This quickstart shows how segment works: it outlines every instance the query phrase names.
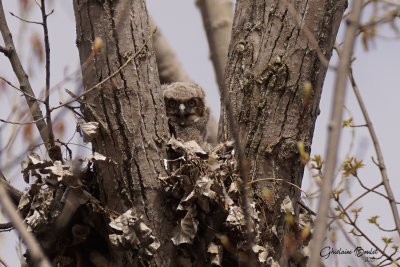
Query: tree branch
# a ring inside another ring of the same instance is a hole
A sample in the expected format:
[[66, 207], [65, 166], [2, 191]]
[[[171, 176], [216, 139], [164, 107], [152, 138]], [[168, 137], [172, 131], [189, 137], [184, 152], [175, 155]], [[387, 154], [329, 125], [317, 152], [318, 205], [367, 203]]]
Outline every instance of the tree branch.
[[10, 52], [11, 51], [7, 48], [2, 46], [0, 46], [0, 52], [4, 54], [4, 55], [8, 57], [8, 56]]
[[14, 204], [14, 205], [18, 205], [19, 202], [23, 194], [23, 193], [18, 190], [11, 185], [6, 179], [2, 171], [0, 169], [0, 182], [3, 186], [10, 196]]
[[225, 81], [224, 79], [228, 50], [231, 37], [233, 17], [233, 12], [231, 0], [197, 0], [196, 4], [200, 10], [210, 49], [211, 58], [214, 68], [220, 92], [223, 90]]
[[35, 96], [30, 95], [13, 84], [6, 79], [0, 76], [0, 80], [4, 81], [6, 83], [11, 87], [17, 90], [26, 96], [27, 96], [39, 102], [44, 103], [44, 101], [40, 99], [33, 97]]
[[255, 257], [252, 248], [255, 239], [254, 234], [253, 223], [251, 218], [249, 194], [250, 191], [246, 185], [250, 182], [249, 175], [249, 164], [245, 156], [243, 145], [240, 140], [238, 128], [234, 118], [229, 93], [224, 93], [225, 75], [225, 69], [227, 58], [229, 45], [231, 38], [233, 15], [231, 1], [227, 0], [197, 0], [196, 3], [200, 10], [208, 41], [212, 60], [222, 101], [226, 109], [227, 120], [234, 143], [235, 152], [237, 156], [239, 174], [242, 182], [238, 184], [241, 195], [241, 206], [244, 216], [246, 225], [247, 247], [247, 253], [249, 261], [245, 264], [249, 266], [255, 266]]
[[[45, 0], [41, 0], [41, 8], [43, 32], [44, 36], [45, 52], [46, 63], [45, 64], [46, 75], [45, 82], [45, 100], [46, 118], [48, 134], [49, 142], [51, 149], [56, 147], [54, 139], [54, 136], [52, 124], [50, 104], [50, 45], [48, 35], [47, 16], [46, 11]], [[60, 159], [62, 158], [61, 151], [62, 150], [58, 149], [53, 152], [57, 153], [56, 157]]]
[[[360, 235], [361, 236], [367, 240], [376, 250], [380, 252], [382, 256], [386, 257], [389, 261], [395, 263], [393, 264], [397, 264], [394, 266], [399, 266], [395, 261], [392, 256], [389, 255], [370, 239], [361, 229], [357, 224], [355, 219], [354, 221], [350, 216], [344, 209], [343, 205], [342, 204], [337, 197], [335, 199], [339, 206], [341, 210], [341, 211], [348, 220], [350, 222], [348, 222]], [[318, 249], [317, 251], [318, 257], [320, 253], [320, 252]], [[318, 266], [320, 265], [316, 265], [314, 266]], [[315, 265], [310, 265], [313, 266]]]
[[[166, 39], [159, 30], [153, 35], [153, 44], [155, 48], [156, 58], [160, 80], [161, 84], [174, 82], [181, 81], [191, 81], [188, 74], [184, 70], [181, 64]], [[157, 28], [154, 22], [150, 17], [150, 28]]]
[[[42, 250], [39, 244], [34, 237], [27, 229], [27, 225], [23, 221], [19, 214], [16, 211], [16, 209], [5, 189], [3, 183], [0, 183], [0, 203], [5, 213], [9, 218], [11, 222], [17, 231], [27, 247], [28, 250], [33, 262], [33, 266], [48, 267], [52, 267]], [[2, 5], [1, 0], [0, 1], [0, 5]]]
[[9, 12], [12, 16], [24, 22], [32, 24], [43, 25], [41, 22], [32, 21], [24, 19], [18, 16], [11, 12]]
[[385, 189], [392, 212], [397, 231], [400, 236], [400, 220], [399, 213], [397, 209], [396, 202], [393, 192], [390, 185], [386, 167], [384, 162], [383, 155], [376, 133], [371, 120], [367, 111], [366, 107], [354, 78], [353, 73], [350, 67], [349, 75], [350, 81], [352, 85], [353, 90], [358, 102], [366, 123], [372, 140], [374, 145], [375, 151], [377, 155], [378, 164], [382, 177], [382, 182]]
[[[0, 0], [0, 30], [4, 40], [5, 44], [8, 48], [10, 52], [6, 56], [8, 57], [14, 71], [17, 77], [20, 84], [20, 89], [26, 93], [25, 98], [28, 105], [32, 114], [33, 119], [37, 122], [35, 124], [39, 131], [41, 137], [43, 141], [46, 145], [46, 147], [49, 152], [51, 151], [51, 147], [48, 142], [49, 140], [48, 134], [49, 136], [47, 125], [43, 119], [43, 115], [39, 107], [38, 102], [33, 98], [36, 98], [33, 90], [29, 81], [28, 76], [23, 67], [18, 56], [12, 39], [12, 35], [8, 27], [7, 22], [5, 18], [4, 10], [2, 0]], [[51, 155], [51, 153], [48, 154]]]
[[337, 156], [340, 138], [342, 117], [345, 96], [347, 77], [351, 61], [355, 41], [358, 30], [363, 0], [354, 0], [352, 8], [353, 13], [349, 18], [345, 36], [342, 56], [339, 62], [335, 84], [335, 96], [332, 103], [331, 121], [329, 127], [329, 133], [326, 154], [326, 159], [325, 172], [323, 178], [322, 189], [317, 215], [316, 226], [312, 243], [311, 257], [310, 258], [309, 266], [320, 266], [320, 256], [318, 248], [322, 247], [326, 234], [328, 210], [332, 192], [332, 185], [334, 180], [337, 161]]

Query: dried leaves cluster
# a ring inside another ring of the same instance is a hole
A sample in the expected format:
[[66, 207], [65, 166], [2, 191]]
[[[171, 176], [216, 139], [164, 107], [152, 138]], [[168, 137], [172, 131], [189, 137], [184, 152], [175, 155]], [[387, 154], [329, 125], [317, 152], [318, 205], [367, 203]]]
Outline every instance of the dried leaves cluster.
[[[248, 242], [246, 230], [246, 222], [242, 208], [239, 183], [243, 183], [238, 173], [233, 142], [226, 142], [218, 145], [208, 153], [204, 152], [194, 141], [184, 143], [172, 138], [168, 144], [169, 160], [166, 160], [165, 165], [170, 174], [166, 177], [160, 177], [165, 191], [170, 196], [171, 204], [176, 211], [177, 219], [176, 227], [171, 240], [181, 251], [183, 257], [202, 257], [194, 252], [198, 246], [207, 246], [207, 264], [212, 264], [218, 266], [225, 266], [232, 262], [245, 262], [248, 256], [247, 252]], [[262, 223], [260, 217], [262, 207], [251, 200], [250, 207], [251, 218], [254, 223], [253, 234], [255, 238], [255, 244], [250, 244], [254, 254], [260, 263], [272, 265], [274, 262], [270, 252], [274, 251], [274, 248], [269, 248], [267, 244], [261, 240], [260, 223]], [[283, 214], [294, 214], [293, 205], [288, 196], [282, 204], [281, 210]], [[301, 221], [299, 228], [310, 227], [309, 223]]]
[[[100, 205], [99, 196], [95, 186], [95, 164], [117, 164], [108, 158], [98, 153], [89, 156], [78, 160], [71, 160], [66, 162], [45, 160], [41, 159], [38, 154], [32, 153], [22, 163], [22, 171], [25, 182], [30, 184], [29, 190], [21, 197], [18, 207], [18, 212], [24, 217], [29, 229], [39, 240], [54, 266], [78, 266], [79, 261], [85, 261], [89, 257], [83, 257], [79, 254], [89, 254], [91, 262], [100, 262], [106, 266], [110, 263], [106, 244], [110, 243], [120, 249], [128, 249], [142, 261], [149, 260], [161, 245], [152, 234], [152, 230], [144, 224], [138, 212], [131, 208], [121, 215]], [[96, 134], [98, 125], [81, 121], [79, 123], [85, 141], [89, 140]], [[81, 266], [86, 266], [89, 262], [80, 262]], [[28, 264], [30, 262], [29, 255], [26, 255]], [[105, 227], [104, 217], [109, 227]]]

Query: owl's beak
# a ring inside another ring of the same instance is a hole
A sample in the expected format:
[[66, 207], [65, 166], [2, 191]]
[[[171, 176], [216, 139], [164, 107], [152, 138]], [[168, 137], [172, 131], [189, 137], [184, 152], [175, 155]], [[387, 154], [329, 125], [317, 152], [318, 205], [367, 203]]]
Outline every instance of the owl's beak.
[[185, 113], [185, 105], [184, 104], [180, 104], [179, 107], [179, 113], [180, 117], [184, 117]]

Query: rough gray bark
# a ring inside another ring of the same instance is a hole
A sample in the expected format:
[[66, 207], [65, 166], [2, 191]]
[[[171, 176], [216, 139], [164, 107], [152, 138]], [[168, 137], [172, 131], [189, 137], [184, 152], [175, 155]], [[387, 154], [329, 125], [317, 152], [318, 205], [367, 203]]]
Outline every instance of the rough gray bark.
[[[93, 149], [111, 159], [115, 164], [96, 165], [97, 176], [101, 202], [108, 208], [121, 213], [133, 206], [136, 212], [153, 231], [154, 235], [161, 240], [161, 246], [153, 262], [154, 266], [169, 266], [172, 254], [171, 223], [168, 219], [168, 207], [159, 190], [160, 186], [157, 176], [166, 175], [162, 161], [164, 154], [163, 145], [166, 141], [168, 132], [164, 104], [162, 98], [154, 51], [151, 40], [133, 61], [106, 83], [86, 96], [85, 103], [82, 108], [86, 120], [100, 122], [100, 134], [93, 142]], [[120, 68], [126, 61], [128, 57], [138, 52], [143, 45], [151, 36], [148, 18], [144, 0], [122, 1], [102, 1], [74, 0], [74, 7], [77, 24], [77, 41], [81, 62], [86, 66], [82, 69], [84, 88], [90, 88]], [[133, 266], [138, 263], [131, 251], [119, 252], [110, 247], [111, 255], [116, 266]], [[103, 47], [100, 53], [94, 54], [90, 62], [86, 62], [92, 52], [93, 41], [97, 37], [103, 39]]]
[[[296, 230], [285, 221], [285, 214], [281, 210], [282, 200], [288, 195], [297, 210], [300, 193], [294, 186], [277, 181], [265, 180], [265, 178], [283, 179], [288, 182], [301, 186], [304, 166], [301, 162], [297, 147], [297, 142], [303, 142], [308, 153], [310, 150], [315, 123], [318, 114], [321, 91], [327, 68], [321, 62], [303, 32], [282, 1], [277, 0], [257, 1], [237, 0], [231, 43], [229, 50], [223, 99], [231, 102], [234, 120], [237, 124], [240, 139], [245, 149], [245, 156], [249, 163], [250, 179], [257, 204], [265, 206], [264, 213], [259, 218], [264, 218], [260, 225], [263, 240], [268, 240], [270, 255], [283, 266], [304, 264], [302, 257], [295, 257], [301, 246]], [[330, 58], [338, 29], [346, 4], [345, 0], [301, 0], [293, 2], [303, 25], [311, 30], [326, 58]], [[226, 140], [231, 138], [231, 131], [236, 129], [229, 129], [228, 119], [224, 102], [222, 101], [221, 128], [220, 139]], [[310, 81], [314, 87], [308, 100], [303, 91], [305, 81]], [[273, 199], [266, 201], [262, 193], [268, 189]]]

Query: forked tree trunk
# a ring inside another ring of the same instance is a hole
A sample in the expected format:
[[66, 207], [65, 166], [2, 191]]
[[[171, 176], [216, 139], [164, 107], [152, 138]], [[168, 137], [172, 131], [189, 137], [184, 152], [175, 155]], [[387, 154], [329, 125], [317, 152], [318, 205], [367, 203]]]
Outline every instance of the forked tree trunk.
[[[300, 246], [297, 234], [285, 220], [285, 213], [281, 211], [281, 205], [284, 198], [288, 195], [297, 211], [300, 191], [288, 183], [301, 186], [304, 168], [296, 144], [303, 142], [308, 153], [310, 151], [316, 118], [318, 117], [321, 91], [327, 68], [319, 59], [315, 49], [297, 23], [293, 13], [289, 12], [284, 0], [266, 0], [259, 1], [237, 0], [231, 42], [228, 55], [224, 96], [225, 100], [230, 99], [234, 118], [238, 126], [240, 139], [245, 149], [245, 155], [249, 163], [253, 191], [258, 205], [265, 206], [264, 213], [258, 216], [264, 220], [260, 223], [263, 241], [268, 240], [270, 255], [283, 266], [288, 266], [289, 262], [296, 264], [304, 264], [295, 255]], [[302, 0], [288, 1], [293, 4], [301, 23], [311, 31], [325, 57], [329, 60], [346, 4], [346, 0]], [[225, 140], [231, 138], [226, 108], [222, 101], [221, 127], [220, 139]], [[304, 90], [305, 81], [310, 81], [313, 89], [308, 97]], [[290, 183], [269, 180], [272, 178], [282, 179]]]
[[[269, 245], [269, 254], [283, 266], [303, 264], [295, 258], [297, 233], [285, 222], [285, 214], [281, 210], [281, 202], [288, 195], [296, 209], [300, 194], [296, 188], [287, 183], [263, 179], [268, 178], [281, 179], [300, 186], [304, 168], [298, 153], [297, 143], [302, 141], [309, 152], [323, 83], [327, 68], [320, 61], [315, 50], [281, 0], [237, 0], [233, 31], [228, 58], [224, 98], [232, 101], [233, 113], [250, 167], [250, 177], [258, 204], [266, 207], [261, 217], [261, 239]], [[121, 212], [133, 207], [160, 240], [161, 246], [153, 262], [155, 266], [173, 266], [174, 255], [171, 242], [172, 224], [166, 201], [162, 199], [157, 176], [164, 175], [162, 146], [167, 138], [167, 126], [161, 94], [150, 30], [144, 0], [118, 1], [107, 1], [74, 0], [77, 29], [77, 42], [80, 54], [84, 86], [86, 90], [97, 84], [119, 69], [133, 54], [140, 52], [137, 57], [116, 75], [86, 95], [83, 111], [86, 119], [100, 123], [100, 133], [93, 143], [94, 150], [106, 156], [115, 162], [96, 166], [101, 202], [111, 209]], [[297, 0], [294, 4], [303, 24], [312, 32], [325, 56], [329, 59], [345, 6], [345, 0]], [[133, 266], [136, 260], [130, 251], [118, 252], [110, 247], [111, 254], [117, 266]], [[231, 133], [227, 121], [226, 110], [222, 108], [221, 139], [230, 139]], [[96, 37], [103, 39], [103, 49], [98, 54], [92, 54], [92, 45]], [[306, 81], [310, 81], [314, 88], [308, 98], [304, 93], [303, 88]], [[266, 187], [271, 197], [265, 198]], [[146, 40], [148, 45], [140, 51]]]
[[[160, 239], [161, 245], [153, 262], [154, 266], [169, 266], [172, 255], [171, 226], [169, 219], [167, 204], [159, 190], [160, 186], [157, 176], [166, 175], [163, 164], [164, 152], [163, 145], [167, 139], [168, 129], [153, 47], [147, 12], [144, 0], [122, 1], [112, 1], [74, 0], [74, 7], [77, 24], [77, 41], [82, 67], [83, 83], [86, 90], [100, 82], [116, 71], [135, 53], [139, 53], [131, 62], [116, 75], [93, 91], [86, 95], [83, 111], [86, 120], [100, 122], [100, 133], [92, 143], [95, 151], [104, 155], [113, 161], [108, 164], [98, 165], [96, 167], [101, 202], [108, 208], [122, 213], [129, 208], [134, 208], [136, 212], [153, 231], [154, 235]], [[134, 266], [135, 258], [130, 251], [118, 252], [110, 246], [111, 256], [117, 266]], [[92, 47], [95, 38], [102, 38], [102, 51], [93, 55]], [[149, 43], [140, 51], [145, 42]]]

